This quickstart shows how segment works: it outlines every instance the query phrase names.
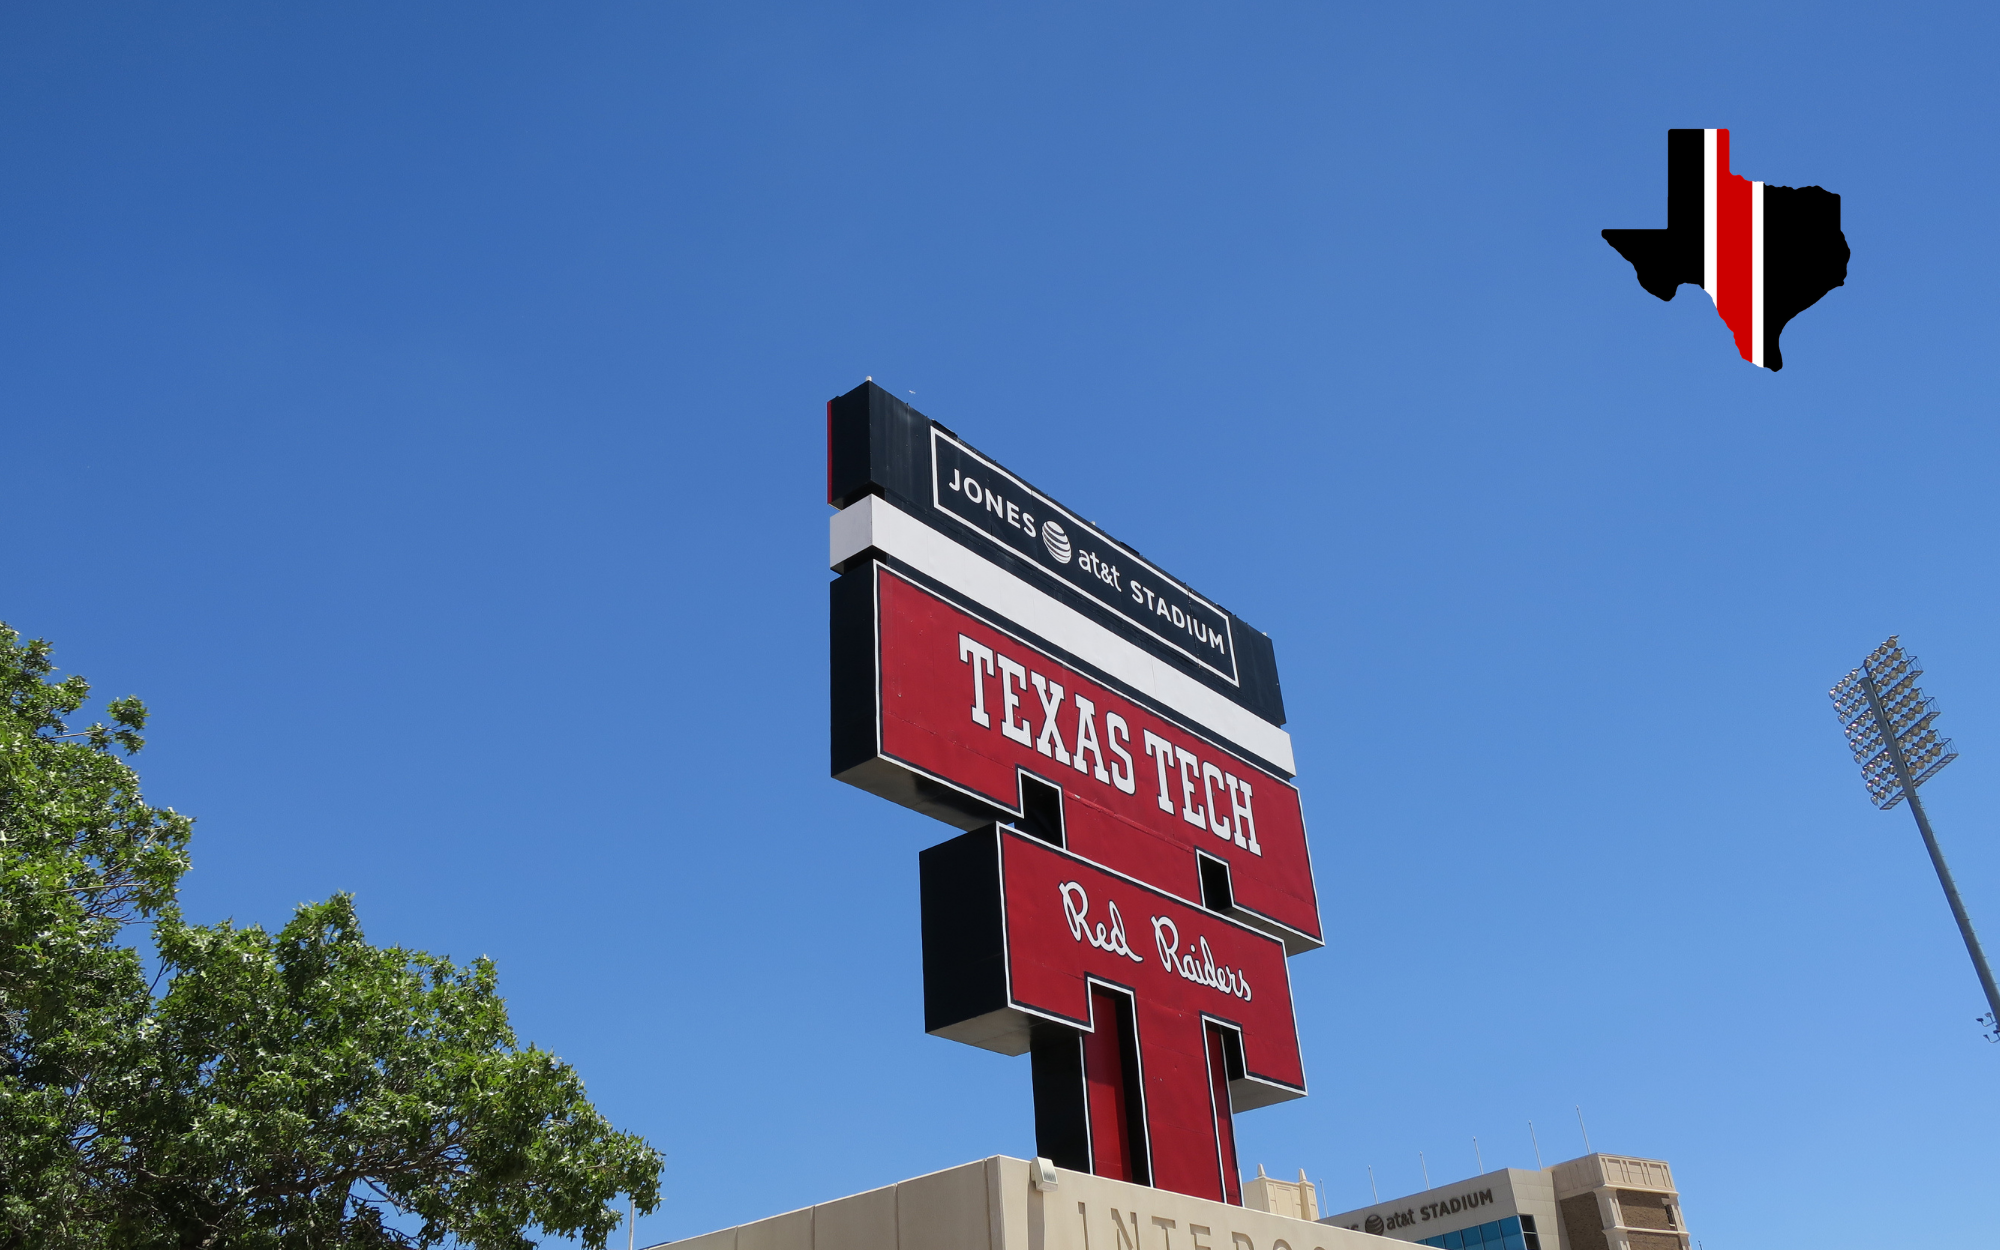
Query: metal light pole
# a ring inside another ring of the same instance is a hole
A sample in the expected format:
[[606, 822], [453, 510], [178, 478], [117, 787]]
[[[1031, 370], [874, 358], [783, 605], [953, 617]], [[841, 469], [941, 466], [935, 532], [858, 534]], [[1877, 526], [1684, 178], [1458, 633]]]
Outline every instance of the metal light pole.
[[1939, 738], [1932, 724], [1938, 713], [1933, 699], [1925, 697], [1915, 681], [1923, 673], [1893, 635], [1829, 692], [1873, 803], [1885, 811], [1907, 800], [1983, 988], [1991, 1013], [1986, 1020], [2000, 1037], [2000, 993], [1918, 795], [1918, 787], [1958, 756], [1949, 739]]

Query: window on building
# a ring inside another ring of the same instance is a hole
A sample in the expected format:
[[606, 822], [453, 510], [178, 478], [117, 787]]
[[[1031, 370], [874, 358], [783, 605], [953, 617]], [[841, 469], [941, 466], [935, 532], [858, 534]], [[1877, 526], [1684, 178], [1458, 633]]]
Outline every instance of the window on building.
[[1540, 1250], [1539, 1238], [1534, 1231], [1532, 1217], [1526, 1217], [1525, 1228], [1522, 1217], [1507, 1218], [1422, 1240], [1416, 1244], [1447, 1250]]

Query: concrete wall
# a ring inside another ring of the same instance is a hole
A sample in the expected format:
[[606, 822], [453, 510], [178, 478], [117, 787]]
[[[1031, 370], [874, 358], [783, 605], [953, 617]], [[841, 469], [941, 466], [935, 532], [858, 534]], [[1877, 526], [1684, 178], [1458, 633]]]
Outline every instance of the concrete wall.
[[1027, 1161], [997, 1156], [878, 1189], [670, 1244], [676, 1250], [1398, 1250], [1388, 1239], [1058, 1168], [1058, 1188], [1047, 1193], [1033, 1189]]

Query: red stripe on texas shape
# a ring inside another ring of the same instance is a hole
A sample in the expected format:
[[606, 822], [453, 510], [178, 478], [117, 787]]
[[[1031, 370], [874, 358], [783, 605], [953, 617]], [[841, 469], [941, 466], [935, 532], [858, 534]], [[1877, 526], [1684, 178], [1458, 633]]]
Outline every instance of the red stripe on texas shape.
[[1717, 306], [1719, 314], [1733, 334], [1742, 358], [1753, 360], [1753, 317], [1752, 182], [1730, 172], [1729, 131], [1719, 128], [1716, 136]]

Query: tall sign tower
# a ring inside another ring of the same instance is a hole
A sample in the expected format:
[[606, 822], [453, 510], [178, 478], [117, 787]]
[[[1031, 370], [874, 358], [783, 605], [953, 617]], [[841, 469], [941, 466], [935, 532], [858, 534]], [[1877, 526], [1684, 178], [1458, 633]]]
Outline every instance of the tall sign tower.
[[1038, 1153], [1065, 1168], [1241, 1204], [1232, 1114], [1306, 1094], [1286, 959], [1324, 944], [1271, 640], [870, 381], [828, 404], [828, 501], [840, 511], [831, 520], [831, 771], [836, 778], [939, 819], [962, 832], [920, 854], [926, 1031], [1031, 1062]]

